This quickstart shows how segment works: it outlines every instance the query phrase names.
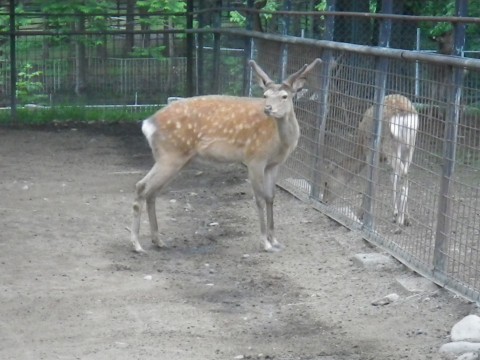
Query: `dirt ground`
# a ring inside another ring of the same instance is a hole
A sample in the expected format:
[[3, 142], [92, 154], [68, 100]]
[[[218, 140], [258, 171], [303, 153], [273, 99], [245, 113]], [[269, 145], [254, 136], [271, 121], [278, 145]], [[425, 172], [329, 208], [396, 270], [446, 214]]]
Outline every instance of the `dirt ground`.
[[[287, 247], [282, 253], [260, 253], [258, 225], [251, 192], [243, 166], [197, 164], [183, 171], [166, 193], [160, 196], [157, 207], [160, 225], [169, 248], [157, 250], [150, 245], [146, 215], [142, 220], [141, 241], [148, 255], [135, 254], [128, 239], [134, 185], [152, 165], [151, 153], [136, 126], [111, 125], [106, 127], [30, 130], [0, 129], [0, 359], [145, 359], [194, 360], [241, 359], [439, 359], [438, 348], [447, 341], [452, 325], [475, 309], [473, 305], [442, 289], [426, 293], [410, 294], [401, 291], [395, 281], [396, 276], [408, 273], [407, 269], [371, 272], [355, 265], [351, 257], [358, 252], [377, 252], [357, 236], [280, 189], [276, 199], [276, 224], [278, 237]], [[397, 302], [383, 306], [373, 306], [372, 301], [394, 292], [402, 296]]]

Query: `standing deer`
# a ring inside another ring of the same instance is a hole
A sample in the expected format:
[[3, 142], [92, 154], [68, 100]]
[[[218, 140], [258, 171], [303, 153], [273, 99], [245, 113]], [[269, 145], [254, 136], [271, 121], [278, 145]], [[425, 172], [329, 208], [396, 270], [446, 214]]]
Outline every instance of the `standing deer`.
[[[408, 170], [412, 161], [419, 122], [418, 114], [410, 100], [402, 95], [394, 94], [385, 97], [383, 107], [381, 146], [380, 161], [387, 161], [393, 170], [392, 178], [393, 192], [394, 221], [401, 225], [409, 225], [407, 206], [408, 192]], [[365, 167], [368, 153], [372, 142], [374, 119], [374, 106], [370, 106], [365, 112], [357, 130], [355, 140], [356, 144], [353, 156], [345, 159], [329, 173], [332, 182], [325, 182], [323, 201], [327, 203], [334, 200], [343, 186]], [[364, 214], [360, 211], [359, 218]], [[398, 190], [401, 183], [400, 194]]]
[[276, 178], [279, 167], [295, 149], [300, 135], [299, 127], [294, 111], [292, 99], [296, 92], [302, 88], [308, 74], [321, 60], [316, 58], [310, 65], [306, 65], [279, 84], [275, 84], [253, 59], [249, 62], [257, 76], [258, 82], [264, 91], [264, 99], [215, 95], [194, 97], [174, 102], [143, 121], [142, 130], [152, 150], [155, 164], [145, 177], [136, 184], [136, 191], [133, 206], [133, 223], [131, 233], [131, 241], [136, 252], [143, 252], [139, 239], [141, 203], [145, 199], [149, 219], [152, 242], [160, 248], [166, 245], [159, 237], [155, 206], [156, 195], [194, 158], [202, 158], [220, 162], [243, 162], [248, 167], [248, 174], [254, 193], [259, 217], [262, 243], [265, 251], [277, 251], [282, 247], [274, 236], [273, 206]]

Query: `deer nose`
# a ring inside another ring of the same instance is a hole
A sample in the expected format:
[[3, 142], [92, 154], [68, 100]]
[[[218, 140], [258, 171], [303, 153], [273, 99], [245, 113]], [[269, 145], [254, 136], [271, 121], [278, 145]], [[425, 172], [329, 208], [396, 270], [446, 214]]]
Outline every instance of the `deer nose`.
[[265, 105], [264, 110], [265, 114], [269, 115], [270, 114], [272, 110], [272, 106], [270, 105]]

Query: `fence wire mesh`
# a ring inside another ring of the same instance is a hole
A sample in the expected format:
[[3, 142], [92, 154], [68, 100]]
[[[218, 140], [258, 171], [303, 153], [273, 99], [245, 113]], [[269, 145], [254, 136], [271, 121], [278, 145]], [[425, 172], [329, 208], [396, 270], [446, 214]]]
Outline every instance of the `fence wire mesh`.
[[[370, 144], [374, 136], [372, 111], [369, 126], [363, 136], [370, 140], [359, 154], [359, 126], [369, 108], [374, 106], [376, 57], [345, 51], [332, 51], [331, 63], [324, 63], [330, 81], [322, 82], [321, 69], [307, 91], [299, 95], [295, 103], [297, 116], [302, 130], [302, 136], [297, 149], [283, 168], [280, 185], [302, 198], [313, 202], [323, 211], [350, 227], [361, 230], [367, 239], [386, 249], [406, 264], [443, 285], [478, 300], [480, 221], [479, 201], [480, 183], [480, 114], [478, 104], [480, 83], [477, 70], [458, 69], [464, 76], [458, 123], [453, 125], [456, 135], [452, 142], [447, 136], [448, 124], [451, 120], [452, 108], [457, 106], [451, 99], [453, 68], [424, 63], [390, 59], [385, 90], [386, 95], [398, 94], [410, 99], [418, 113], [418, 131], [414, 130], [409, 120], [399, 125], [384, 107], [382, 122], [382, 145], [378, 170], [378, 180], [374, 183], [375, 200], [371, 215], [374, 220], [371, 226], [364, 224], [361, 214], [368, 182], [372, 180], [369, 175], [369, 156], [374, 151]], [[393, 189], [394, 164], [401, 159], [408, 159], [405, 141], [396, 146], [395, 138], [401, 131], [416, 134], [411, 165], [401, 175], [408, 178], [408, 182], [401, 183], [397, 190], [397, 205], [401, 202], [400, 197], [408, 197], [408, 223], [398, 224], [398, 216], [394, 216]], [[288, 67], [311, 61], [312, 49], [307, 52], [293, 48], [288, 54]], [[324, 134], [321, 129], [319, 116], [323, 92], [327, 93], [327, 114]], [[336, 200], [325, 205], [321, 203], [326, 183]], [[454, 172], [446, 179], [446, 167], [450, 161]], [[446, 148], [455, 148], [454, 157], [448, 160]], [[267, 65], [279, 68], [278, 58]], [[441, 207], [441, 198], [445, 198], [449, 206]], [[400, 108], [393, 112], [402, 117], [404, 110]], [[264, 61], [265, 53], [258, 51], [257, 56]], [[442, 182], [448, 181], [448, 193], [442, 186]], [[327, 89], [319, 88], [321, 83], [329, 85]], [[436, 266], [439, 260], [444, 266]], [[314, 56], [323, 56], [321, 51]], [[445, 243], [438, 243], [441, 237]]]

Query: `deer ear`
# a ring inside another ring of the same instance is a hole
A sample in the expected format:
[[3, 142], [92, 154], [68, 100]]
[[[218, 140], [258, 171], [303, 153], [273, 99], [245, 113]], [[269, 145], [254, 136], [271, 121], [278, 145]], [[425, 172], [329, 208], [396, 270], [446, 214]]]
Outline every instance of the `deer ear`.
[[249, 63], [256, 75], [259, 86], [264, 90], [266, 90], [270, 85], [274, 83], [270, 78], [261, 68], [254, 60], [250, 60]]

